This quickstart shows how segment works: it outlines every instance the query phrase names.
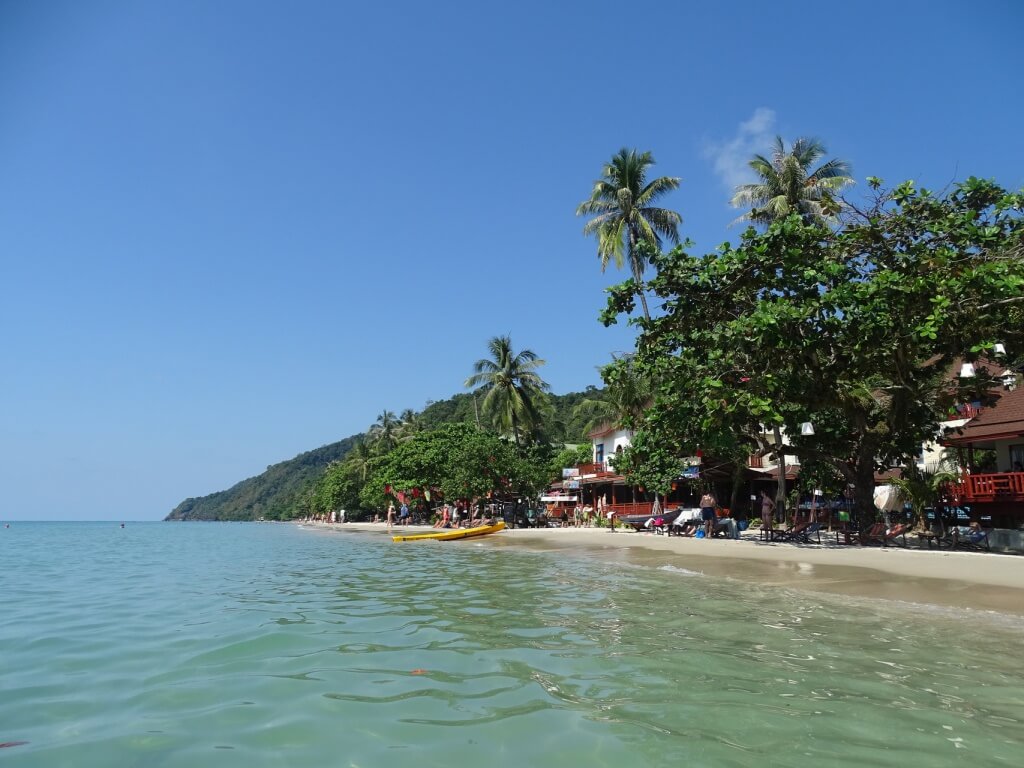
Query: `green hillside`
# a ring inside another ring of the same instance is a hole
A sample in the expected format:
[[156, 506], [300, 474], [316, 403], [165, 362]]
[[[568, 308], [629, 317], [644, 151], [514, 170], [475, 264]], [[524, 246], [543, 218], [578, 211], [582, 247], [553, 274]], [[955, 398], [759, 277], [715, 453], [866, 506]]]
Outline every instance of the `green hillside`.
[[[362, 434], [357, 434], [299, 455], [294, 458], [270, 466], [261, 474], [244, 480], [227, 489], [204, 496], [185, 499], [167, 515], [166, 520], [238, 521], [263, 519], [272, 520], [290, 519], [301, 513], [303, 499], [330, 463], [343, 459]], [[550, 396], [552, 409], [549, 416], [548, 433], [553, 442], [586, 442], [582, 420], [572, 418], [572, 410], [582, 399], [599, 396], [600, 390], [590, 386], [585, 392]], [[433, 429], [443, 424], [476, 421], [474, 394], [460, 393], [446, 400], [429, 403], [419, 415], [425, 429]]]

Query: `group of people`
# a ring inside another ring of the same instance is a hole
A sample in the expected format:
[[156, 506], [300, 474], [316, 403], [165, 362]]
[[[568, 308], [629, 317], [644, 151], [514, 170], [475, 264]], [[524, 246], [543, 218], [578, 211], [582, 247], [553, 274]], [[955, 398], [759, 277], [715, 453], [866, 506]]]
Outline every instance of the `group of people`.
[[[470, 527], [479, 524], [485, 524], [487, 519], [493, 519], [493, 515], [484, 515], [478, 519], [473, 506], [460, 503], [453, 505], [445, 503], [436, 512], [436, 518], [431, 527], [436, 528], [458, 528], [468, 523]], [[386, 520], [387, 528], [389, 532], [394, 525], [406, 526], [412, 524], [412, 514], [407, 504], [402, 502], [397, 512], [393, 502], [388, 505]]]

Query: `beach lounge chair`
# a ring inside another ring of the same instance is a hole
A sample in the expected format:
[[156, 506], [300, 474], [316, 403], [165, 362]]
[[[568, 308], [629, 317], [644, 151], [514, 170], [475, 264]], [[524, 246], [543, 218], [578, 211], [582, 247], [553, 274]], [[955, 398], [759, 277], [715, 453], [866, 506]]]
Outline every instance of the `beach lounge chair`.
[[872, 545], [876, 544], [886, 548], [891, 543], [904, 548], [908, 546], [906, 539], [906, 534], [909, 530], [910, 526], [906, 524], [897, 524], [890, 529], [886, 529], [884, 523], [878, 523], [870, 529], [868, 533], [862, 536], [862, 543], [866, 545]]
[[[786, 533], [784, 540], [793, 543], [804, 543], [809, 544], [814, 543], [821, 544], [820, 533], [823, 527], [821, 523], [815, 522], [805, 522], [796, 526]], [[814, 541], [811, 540], [814, 536]]]
[[966, 528], [956, 527], [952, 529], [952, 548], [968, 549], [982, 551], [991, 551], [988, 532], [980, 528]]

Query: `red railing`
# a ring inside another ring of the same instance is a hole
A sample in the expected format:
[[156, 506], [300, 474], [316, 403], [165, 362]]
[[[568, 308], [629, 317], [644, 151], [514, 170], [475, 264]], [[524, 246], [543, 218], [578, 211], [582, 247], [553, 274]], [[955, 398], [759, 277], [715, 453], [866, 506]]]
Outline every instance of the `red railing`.
[[578, 466], [579, 472], [581, 476], [590, 475], [605, 475], [614, 474], [609, 466], [605, 463], [590, 463], [586, 464], [582, 464]]
[[633, 503], [621, 503], [609, 504], [604, 507], [606, 516], [610, 510], [616, 517], [631, 515], [651, 515], [653, 511], [653, 502], [637, 502]]
[[951, 484], [950, 490], [961, 502], [984, 501], [1024, 501], [1024, 472], [964, 475], [959, 483]]
[[753, 468], [763, 468], [764, 463], [762, 454], [751, 454], [748, 459], [748, 467]]

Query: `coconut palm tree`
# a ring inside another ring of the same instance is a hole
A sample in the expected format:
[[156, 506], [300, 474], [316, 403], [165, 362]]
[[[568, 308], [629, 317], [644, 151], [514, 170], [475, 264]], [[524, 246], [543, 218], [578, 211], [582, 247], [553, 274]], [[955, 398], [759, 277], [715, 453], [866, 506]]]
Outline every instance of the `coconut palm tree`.
[[826, 155], [826, 148], [819, 140], [811, 138], [798, 138], [788, 150], [781, 136], [777, 136], [771, 159], [759, 154], [750, 159], [749, 166], [758, 176], [759, 182], [737, 186], [730, 203], [737, 208], [746, 207], [750, 209], [737, 220], [767, 225], [792, 213], [799, 213], [806, 221], [827, 224], [833, 222], [842, 206], [835, 196], [844, 188], [853, 183], [850, 164], [844, 160], [830, 159], [811, 171], [813, 165]]
[[345, 459], [350, 466], [354, 474], [359, 476], [361, 482], [365, 484], [372, 459], [372, 455], [369, 443], [364, 438], [357, 438]]
[[[901, 499], [912, 506], [916, 521], [916, 526], [923, 531], [927, 528], [925, 508], [930, 507], [935, 508], [942, 497], [946, 486], [957, 481], [958, 475], [956, 470], [944, 463], [933, 470], [920, 470], [914, 465], [909, 466], [900, 477], [891, 479], [890, 484], [895, 488]], [[941, 529], [942, 525], [941, 515], [936, 518]]]
[[487, 390], [481, 407], [484, 414], [490, 418], [495, 426], [506, 433], [511, 432], [518, 448], [521, 435], [533, 433], [540, 421], [540, 403], [549, 387], [536, 372], [537, 368], [545, 364], [532, 350], [525, 349], [515, 354], [510, 337], [506, 335], [492, 338], [487, 345], [492, 357], [478, 360], [474, 365], [474, 374], [467, 378], [465, 386], [470, 389], [484, 384]]
[[679, 242], [678, 226], [682, 220], [680, 214], [667, 209], [654, 207], [653, 203], [667, 192], [678, 188], [681, 179], [674, 177], [659, 177], [647, 183], [648, 170], [655, 162], [651, 152], [640, 153], [635, 149], [622, 148], [602, 169], [602, 177], [595, 182], [590, 198], [579, 205], [575, 214], [593, 216], [583, 228], [584, 236], [596, 235], [598, 240], [598, 253], [603, 271], [611, 259], [620, 269], [627, 258], [639, 292], [645, 318], [650, 319], [642, 282], [647, 260], [639, 247], [641, 241], [660, 247], [663, 236], [675, 244]]
[[398, 439], [401, 441], [406, 441], [424, 430], [424, 425], [420, 415], [411, 409], [404, 409], [399, 418], [400, 424], [398, 431]]
[[588, 398], [580, 401], [573, 410], [573, 417], [588, 419], [583, 429], [588, 433], [607, 425], [619, 426], [628, 422], [637, 423], [649, 405], [652, 397], [652, 389], [649, 381], [637, 373], [631, 354], [615, 358], [606, 370], [614, 367], [615, 371], [601, 399]]
[[384, 410], [378, 417], [375, 423], [371, 427], [369, 431], [370, 436], [377, 448], [383, 453], [391, 450], [397, 444], [397, 433], [399, 426], [399, 422], [394, 413], [388, 410]]
[[[758, 183], [739, 185], [730, 202], [735, 207], [750, 207], [748, 211], [736, 220], [768, 225], [793, 213], [798, 213], [809, 223], [830, 224], [842, 207], [834, 195], [853, 182], [850, 164], [845, 160], [831, 159], [812, 171], [811, 167], [827, 153], [826, 148], [819, 140], [811, 138], [797, 138], [788, 151], [781, 136], [777, 136], [771, 159], [758, 154], [748, 164], [759, 178]], [[778, 464], [776, 505], [778, 513], [784, 514], [786, 498], [785, 479], [785, 455], [780, 427], [774, 424], [773, 430]]]

